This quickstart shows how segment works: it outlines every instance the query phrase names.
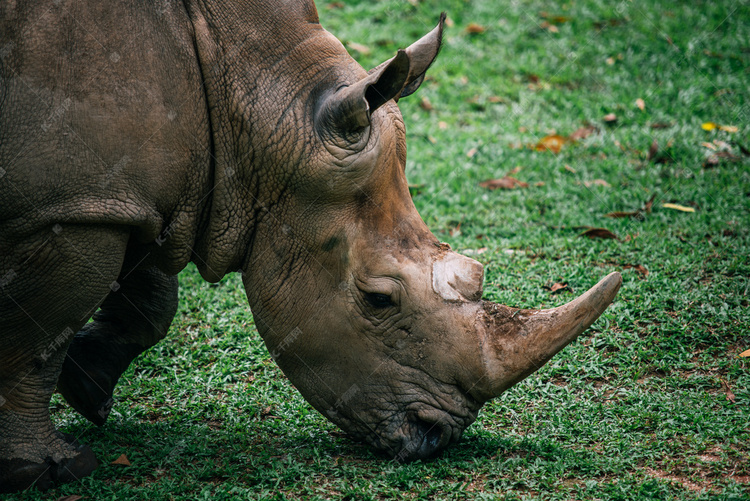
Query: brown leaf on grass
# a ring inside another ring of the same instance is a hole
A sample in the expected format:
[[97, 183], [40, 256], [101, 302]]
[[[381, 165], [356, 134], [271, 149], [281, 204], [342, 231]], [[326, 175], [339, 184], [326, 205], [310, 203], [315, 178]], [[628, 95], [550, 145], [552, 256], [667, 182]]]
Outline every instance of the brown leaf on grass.
[[621, 218], [636, 217], [640, 215], [640, 211], [627, 212], [619, 211], [614, 211], [616, 212], [612, 212], [605, 214], [605, 217], [616, 218]]
[[644, 218], [644, 214], [650, 213], [655, 199], [657, 194], [653, 194], [647, 202], [639, 209], [635, 211], [619, 211], [611, 212], [605, 215], [605, 217], [616, 218], [625, 218], [630, 217], [642, 219]]
[[423, 110], [428, 111], [432, 111], [433, 107], [431, 103], [427, 97], [423, 96], [420, 100], [419, 105]]
[[643, 99], [639, 98], [638, 97], [635, 101], [635, 103], [636, 107], [642, 111], [645, 109], [645, 103]]
[[348, 47], [358, 52], [363, 55], [368, 55], [371, 53], [371, 49], [365, 45], [354, 42], [348, 42]]
[[512, 176], [518, 173], [522, 168], [521, 166], [517, 166], [507, 172], [506, 176]]
[[325, 6], [329, 9], [339, 9], [345, 7], [345, 6], [342, 2], [336, 1], [334, 2], [329, 3]]
[[725, 392], [727, 400], [734, 404], [736, 398], [734, 394], [731, 390], [728, 384], [724, 379], [720, 378], [720, 381], [723, 388]]
[[547, 11], [542, 11], [538, 13], [540, 17], [546, 19], [551, 23], [560, 24], [567, 22], [572, 18], [560, 15], [550, 15]]
[[739, 357], [750, 357], [750, 349], [749, 349], [739, 354]]
[[653, 203], [656, 197], [656, 193], [654, 193], [646, 203], [642, 209], [642, 211], [644, 211], [648, 213], [650, 213], [652, 209]]
[[603, 239], [612, 239], [619, 240], [619, 238], [613, 233], [611, 231], [604, 228], [590, 228], [585, 231], [578, 236], [584, 236], [592, 239], [596, 238]]
[[592, 181], [584, 181], [584, 185], [587, 187], [595, 186], [610, 187], [612, 186], [609, 183], [604, 180], [600, 179], [596, 179]]
[[111, 462], [111, 464], [116, 465], [130, 466], [131, 464], [126, 455], [125, 454], [121, 454], [118, 458]]
[[578, 141], [590, 136], [591, 135], [599, 132], [598, 128], [592, 125], [586, 125], [581, 127], [572, 133], [568, 138], [569, 140], [574, 141]]
[[653, 160], [656, 156], [658, 152], [658, 144], [656, 140], [657, 139], [654, 139], [651, 144], [649, 148], [647, 156], [647, 160], [649, 161]]
[[478, 34], [483, 33], [486, 29], [486, 28], [476, 23], [470, 23], [466, 28], [467, 33], [472, 34]]
[[703, 168], [712, 168], [717, 166], [723, 163], [732, 163], [742, 161], [741, 157], [734, 155], [728, 151], [718, 151], [718, 152], [707, 157], [703, 164]]
[[492, 190], [499, 189], [513, 189], [517, 187], [523, 188], [527, 188], [528, 184], [520, 181], [512, 177], [508, 176], [504, 176], [503, 178], [497, 179], [490, 179], [479, 183], [479, 186], [485, 188]]
[[544, 136], [535, 146], [536, 151], [543, 151], [548, 150], [555, 154], [559, 153], [563, 146], [566, 141], [566, 138], [556, 134]]
[[493, 95], [494, 96], [489, 96], [487, 99], [488, 102], [493, 103], [501, 103], [505, 102], [505, 99], [501, 97]]
[[542, 29], [543, 29], [547, 30], [552, 33], [558, 33], [559, 31], [558, 27], [556, 25], [552, 24], [548, 21], [545, 21], [538, 25]]
[[563, 283], [557, 282], [550, 286], [545, 285], [543, 288], [550, 291], [551, 294], [557, 294], [565, 290], [572, 292], [572, 290], [568, 285], [567, 283]]
[[66, 496], [58, 497], [56, 501], [77, 501], [83, 498], [82, 496], [78, 495], [68, 495]]
[[627, 265], [623, 265], [623, 269], [633, 269], [642, 275], [644, 278], [648, 276], [649, 272], [643, 265], [637, 264], [638, 265], [625, 264]]
[[663, 129], [670, 128], [674, 125], [673, 124], [664, 122], [655, 122], [649, 126], [653, 129]]
[[474, 147], [467, 151], [466, 155], [468, 158], [472, 158], [477, 153], [478, 149], [475, 147]]
[[617, 120], [617, 116], [613, 113], [608, 113], [610, 114], [606, 114], [603, 118], [603, 120], [606, 124], [610, 125], [614, 124]]

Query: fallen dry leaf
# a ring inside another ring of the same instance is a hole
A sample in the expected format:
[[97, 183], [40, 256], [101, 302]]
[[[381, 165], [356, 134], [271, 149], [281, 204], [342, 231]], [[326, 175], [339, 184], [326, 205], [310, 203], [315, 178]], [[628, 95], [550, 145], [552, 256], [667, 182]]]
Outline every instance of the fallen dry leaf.
[[358, 52], [363, 55], [368, 55], [371, 53], [371, 49], [368, 47], [364, 45], [354, 42], [348, 42], [348, 47]]
[[739, 357], [750, 357], [750, 349], [749, 349], [739, 354]]
[[657, 195], [654, 193], [646, 203], [641, 210], [650, 213], [652, 209], [653, 203]]
[[727, 400], [734, 404], [735, 402], [735, 396], [731, 390], [728, 384], [724, 379], [720, 378], [720, 380], [721, 384], [724, 389], [726, 396]]
[[427, 97], [423, 96], [420, 100], [419, 105], [423, 110], [428, 111], [432, 111], [433, 107], [431, 103]]
[[494, 96], [494, 95], [487, 98], [488, 102], [493, 103], [502, 103], [505, 101], [502, 97], [496, 96]]
[[695, 212], [694, 208], [676, 204], [670, 203], [663, 203], [662, 206], [663, 208], [667, 208], [690, 213]]
[[572, 173], [576, 173], [577, 171], [572, 167], [566, 164], [565, 163], [564, 167], [566, 170]]
[[612, 186], [609, 183], [604, 180], [600, 179], [596, 179], [592, 181], [584, 181], [584, 185], [587, 187], [595, 186], [610, 187]]
[[334, 2], [328, 3], [326, 7], [329, 9], [336, 9], [343, 8], [345, 5], [341, 2], [338, 1]]
[[612, 57], [608, 57], [606, 60], [607, 65], [614, 65], [615, 63], [615, 59]]
[[656, 197], [656, 194], [653, 194], [647, 202], [639, 209], [635, 211], [619, 211], [611, 212], [605, 215], [605, 217], [616, 218], [621, 218], [632, 217], [636, 218], [643, 219], [645, 213], [650, 213], [652, 208], [653, 203]]
[[604, 116], [603, 119], [604, 122], [610, 125], [615, 123], [617, 120], [617, 115], [613, 113], [609, 113]]
[[627, 264], [622, 267], [625, 269], [633, 269], [640, 273], [644, 278], [648, 276], [649, 272], [643, 265], [637, 264], [639, 265], [633, 265]]
[[715, 145], [712, 143], [705, 142], [701, 142], [701, 145], [709, 149], [716, 151], [717, 149], [716, 145]]
[[116, 465], [130, 466], [131, 464], [126, 455], [125, 454], [121, 454], [118, 458], [111, 462], [111, 464]]
[[589, 228], [578, 236], [584, 236], [590, 238], [611, 239], [620, 240], [615, 234], [608, 230], [604, 228]]
[[656, 156], [658, 152], [658, 144], [656, 140], [657, 139], [654, 139], [651, 144], [649, 148], [647, 156], [647, 160], [649, 161], [653, 160]]
[[507, 172], [506, 176], [512, 176], [518, 173], [522, 168], [521, 166], [517, 166]]
[[472, 158], [477, 152], [479, 150], [475, 147], [474, 147], [467, 151], [466, 155], [468, 158]]
[[551, 23], [547, 21], [545, 21], [538, 25], [541, 29], [545, 29], [552, 33], [558, 33], [559, 31], [558, 27]]
[[642, 213], [639, 211], [628, 212], [618, 211], [614, 211], [616, 212], [612, 212], [605, 214], [605, 217], [616, 218], [621, 218], [636, 217], [640, 215]]
[[741, 157], [734, 155], [727, 151], [719, 151], [716, 153], [708, 156], [704, 162], [703, 165], [704, 168], [712, 168], [717, 166], [722, 163], [732, 163], [736, 162], [741, 161]]
[[660, 122], [655, 122], [649, 126], [653, 129], [663, 129], [670, 128], [674, 125], [672, 123]]
[[486, 29], [482, 26], [476, 23], [471, 23], [466, 27], [466, 31], [470, 34], [478, 34], [483, 33]]
[[79, 495], [68, 495], [66, 496], [58, 497], [56, 501], [77, 501], [83, 498]]
[[572, 292], [571, 288], [569, 287], [567, 283], [561, 283], [557, 282], [550, 286], [545, 286], [544, 288], [550, 291], [551, 294], [555, 294], [558, 293], [563, 290], [567, 290], [571, 292]]
[[442, 130], [444, 130], [448, 128], [448, 124], [444, 121], [439, 121], [438, 124], [438, 128]]
[[492, 190], [499, 189], [513, 189], [516, 187], [524, 188], [528, 187], [528, 184], [520, 181], [512, 177], [506, 176], [499, 179], [490, 179], [479, 183], [479, 186], [485, 188]]
[[635, 103], [636, 107], [642, 111], [645, 109], [645, 103], [643, 99], [639, 98], [638, 97], [635, 101]]
[[598, 128], [592, 125], [586, 125], [581, 127], [572, 133], [568, 138], [569, 140], [574, 141], [578, 141], [590, 136], [591, 135], [599, 132]]
[[556, 134], [544, 136], [535, 146], [536, 151], [543, 151], [548, 150], [556, 154], [560, 152], [566, 140], [565, 138]]

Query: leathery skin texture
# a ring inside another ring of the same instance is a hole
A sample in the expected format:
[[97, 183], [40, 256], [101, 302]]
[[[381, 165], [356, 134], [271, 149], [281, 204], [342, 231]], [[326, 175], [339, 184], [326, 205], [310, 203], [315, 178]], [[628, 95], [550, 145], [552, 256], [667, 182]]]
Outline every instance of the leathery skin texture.
[[572, 303], [550, 311], [518, 310], [482, 301], [482, 265], [439, 242], [422, 221], [411, 200], [404, 171], [406, 158], [405, 128], [397, 102], [417, 91], [441, 46], [444, 14], [433, 31], [369, 71], [358, 65], [335, 37], [322, 28], [311, 0], [273, 1], [190, 0], [157, 4], [63, 0], [0, 3], [0, 459], [0, 492], [48, 488], [89, 475], [98, 465], [92, 449], [54, 428], [49, 416], [49, 400], [56, 387], [72, 407], [93, 423], [103, 425], [116, 401], [116, 381], [135, 358], [165, 336], [177, 308], [177, 273], [192, 261], [206, 280], [216, 282], [229, 272], [240, 272], [259, 332], [281, 368], [309, 403], [350, 435], [401, 461], [432, 458], [459, 439], [484, 403], [534, 371], [592, 324], [614, 297], [622, 279], [614, 273]]

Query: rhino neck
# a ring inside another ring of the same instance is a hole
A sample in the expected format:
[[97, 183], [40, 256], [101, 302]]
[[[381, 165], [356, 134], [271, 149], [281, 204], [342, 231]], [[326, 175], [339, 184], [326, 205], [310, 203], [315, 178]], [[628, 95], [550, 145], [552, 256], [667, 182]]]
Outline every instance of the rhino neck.
[[261, 221], [279, 202], [280, 194], [270, 188], [272, 176], [267, 170], [275, 167], [272, 162], [264, 162], [264, 148], [261, 138], [269, 136], [273, 116], [278, 114], [271, 105], [272, 101], [264, 98], [264, 88], [275, 85], [270, 81], [261, 81], [260, 75], [275, 64], [284, 54], [290, 44], [298, 44], [310, 33], [305, 27], [318, 22], [313, 2], [288, 2], [289, 15], [278, 16], [279, 3], [186, 0], [185, 4], [193, 26], [194, 43], [199, 62], [209, 123], [212, 189], [206, 200], [206, 209], [193, 252], [193, 259], [205, 280], [218, 281], [227, 273], [239, 269], [245, 256], [252, 252]]
[[[299, 216], [286, 202], [296, 183], [304, 182], [304, 158], [309, 157], [309, 142], [303, 134], [311, 132], [311, 108], [325, 83], [336, 79], [341, 72], [363, 71], [347, 54], [342, 45], [318, 24], [314, 3], [302, 0], [286, 2], [280, 8], [278, 2], [211, 2], [186, 1], [194, 32], [195, 45], [203, 79], [206, 105], [209, 116], [212, 151], [211, 173], [213, 184], [205, 226], [197, 240], [193, 259], [205, 279], [216, 282], [226, 273], [238, 270], [268, 248], [261, 240], [275, 237], [284, 222]], [[280, 16], [279, 8], [290, 11]]]

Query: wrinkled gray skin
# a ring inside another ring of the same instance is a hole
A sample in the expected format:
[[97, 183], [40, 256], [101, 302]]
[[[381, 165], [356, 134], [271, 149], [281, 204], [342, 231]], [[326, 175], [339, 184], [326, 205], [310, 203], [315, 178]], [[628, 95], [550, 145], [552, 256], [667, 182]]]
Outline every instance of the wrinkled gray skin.
[[97, 425], [107, 420], [117, 379], [135, 357], [164, 337], [177, 307], [177, 273], [192, 261], [208, 281], [239, 270], [261, 335], [284, 372], [314, 407], [347, 432], [400, 460], [427, 459], [458, 439], [483, 403], [532, 372], [589, 326], [612, 300], [621, 281], [614, 273], [576, 301], [555, 310], [522, 311], [482, 301], [482, 265], [452, 252], [429, 232], [411, 203], [404, 171], [406, 153], [404, 127], [396, 100], [415, 91], [439, 49], [442, 25], [368, 74], [321, 25], [309, 0], [108, 2], [62, 0], [58, 2], [1, 2], [0, 7], [0, 434], [0, 491], [22, 490], [34, 482], [43, 489], [90, 474], [97, 464], [91, 449], [56, 431], [49, 418], [48, 403], [55, 386], [75, 409]]

